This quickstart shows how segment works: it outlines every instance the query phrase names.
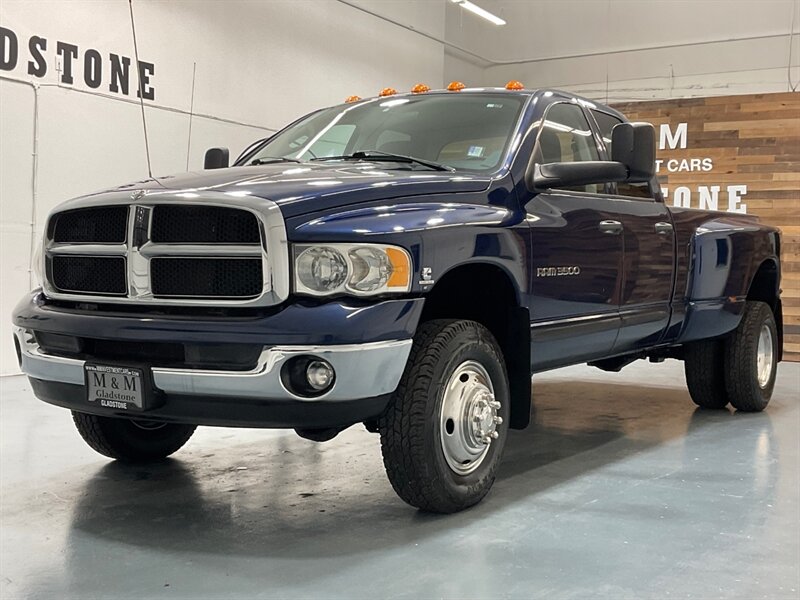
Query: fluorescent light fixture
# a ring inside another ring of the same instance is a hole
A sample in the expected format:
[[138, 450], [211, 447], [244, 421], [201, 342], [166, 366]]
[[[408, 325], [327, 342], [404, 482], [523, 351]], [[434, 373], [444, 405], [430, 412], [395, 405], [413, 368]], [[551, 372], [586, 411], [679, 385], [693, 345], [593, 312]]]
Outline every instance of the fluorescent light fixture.
[[450, 0], [454, 3], [459, 5], [463, 8], [485, 19], [498, 26], [506, 24], [506, 21], [490, 12], [473, 3], [468, 0]]

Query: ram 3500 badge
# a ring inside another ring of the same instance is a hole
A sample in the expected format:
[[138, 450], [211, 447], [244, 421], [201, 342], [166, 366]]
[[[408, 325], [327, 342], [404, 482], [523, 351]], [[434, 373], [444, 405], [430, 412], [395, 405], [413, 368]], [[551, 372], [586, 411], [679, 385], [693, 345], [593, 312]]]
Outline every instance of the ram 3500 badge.
[[19, 303], [13, 315], [20, 364], [40, 400], [71, 409], [79, 433], [97, 452], [122, 461], [158, 460], [180, 449], [198, 425], [293, 428], [303, 437], [323, 442], [356, 422], [379, 434], [387, 473], [397, 493], [409, 504], [430, 511], [453, 512], [479, 502], [492, 486], [509, 428], [524, 428], [529, 422], [532, 373], [583, 362], [614, 372], [637, 358], [683, 358], [691, 397], [701, 407], [761, 411], [770, 399], [782, 346], [779, 233], [749, 216], [667, 207], [654, 177], [654, 133], [650, 124], [630, 123], [617, 111], [566, 93], [505, 88], [385, 95], [321, 110], [252, 145], [229, 168], [227, 149], [211, 149], [203, 171], [129, 185], [67, 201], [48, 217], [40, 266], [42, 286]]

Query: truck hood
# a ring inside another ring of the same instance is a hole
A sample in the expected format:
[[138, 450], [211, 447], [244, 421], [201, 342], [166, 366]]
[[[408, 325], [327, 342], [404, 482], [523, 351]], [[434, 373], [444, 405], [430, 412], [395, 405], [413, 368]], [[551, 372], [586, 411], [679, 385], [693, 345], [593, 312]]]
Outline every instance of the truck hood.
[[147, 190], [149, 194], [200, 193], [206, 190], [238, 196], [253, 196], [268, 199], [278, 204], [286, 219], [322, 210], [371, 201], [431, 194], [473, 192], [488, 189], [491, 177], [465, 173], [396, 169], [386, 169], [387, 164], [367, 162], [342, 162], [332, 163], [285, 163], [256, 166], [247, 166], [186, 173], [127, 184], [107, 191], [117, 192]]

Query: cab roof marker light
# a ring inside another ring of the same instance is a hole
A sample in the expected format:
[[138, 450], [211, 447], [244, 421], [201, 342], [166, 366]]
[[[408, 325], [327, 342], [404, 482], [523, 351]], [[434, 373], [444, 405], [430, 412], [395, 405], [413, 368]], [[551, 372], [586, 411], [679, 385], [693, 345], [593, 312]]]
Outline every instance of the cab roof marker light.
[[419, 83], [412, 87], [411, 92], [415, 94], [424, 93], [430, 91], [431, 88], [425, 84], [421, 83]]
[[393, 88], [389, 87], [387, 87], [382, 89], [379, 93], [379, 97], [383, 97], [390, 96], [397, 94], [397, 90]]
[[512, 91], [522, 90], [525, 88], [524, 84], [517, 80], [511, 80], [506, 84], [505, 89], [508, 90], [514, 90]]
[[361, 98], [360, 96], [354, 95], [350, 95], [352, 96], [348, 96], [345, 100], [345, 103], [352, 103], [357, 102], [362, 99]]
[[506, 24], [506, 21], [481, 7], [467, 0], [451, 0], [452, 2], [473, 13], [489, 21], [495, 25], [501, 26]]
[[466, 88], [466, 85], [459, 81], [453, 81], [447, 86], [447, 90], [453, 92], [458, 92]]

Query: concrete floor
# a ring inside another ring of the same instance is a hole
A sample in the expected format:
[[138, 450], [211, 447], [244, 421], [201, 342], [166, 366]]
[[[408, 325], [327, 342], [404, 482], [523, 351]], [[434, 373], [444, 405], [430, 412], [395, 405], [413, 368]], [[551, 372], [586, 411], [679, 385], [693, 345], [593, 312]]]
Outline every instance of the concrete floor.
[[685, 390], [681, 363], [670, 361], [661, 365], [635, 364], [616, 375], [580, 366], [535, 377], [535, 423], [524, 432], [512, 432], [497, 485], [482, 504], [464, 513], [445, 517], [422, 514], [406, 506], [393, 493], [383, 473], [377, 437], [356, 426], [329, 443], [314, 444], [286, 432], [202, 428], [173, 460], [151, 467], [123, 467], [95, 454], [80, 440], [66, 411], [35, 401], [24, 378], [0, 379], [1, 486], [0, 589], [1, 598], [464, 598], [512, 597], [607, 598], [798, 598], [800, 586], [799, 525], [800, 364], [781, 364], [774, 400], [764, 414], [696, 411]]

